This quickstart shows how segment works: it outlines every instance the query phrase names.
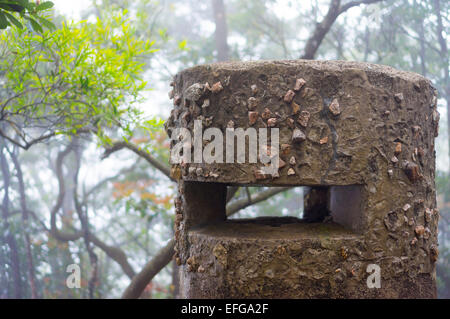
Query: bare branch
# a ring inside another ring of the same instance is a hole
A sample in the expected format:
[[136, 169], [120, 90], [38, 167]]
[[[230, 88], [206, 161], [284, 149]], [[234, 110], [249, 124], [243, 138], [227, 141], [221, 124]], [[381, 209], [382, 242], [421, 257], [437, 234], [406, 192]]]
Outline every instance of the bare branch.
[[257, 203], [265, 200], [275, 195], [285, 191], [292, 187], [273, 187], [255, 194], [250, 197], [246, 197], [241, 199], [236, 200], [228, 204], [226, 211], [227, 216], [231, 216], [240, 210]]
[[141, 294], [145, 288], [151, 281], [154, 277], [157, 274], [170, 262], [174, 253], [175, 240], [173, 239], [161, 249], [160, 249], [152, 260], [148, 262], [140, 272], [134, 277], [129, 285], [126, 289], [122, 296], [122, 299], [137, 299]]
[[358, 6], [362, 4], [370, 4], [382, 1], [383, 0], [368, 0], [352, 1], [345, 4], [341, 6], [341, 0], [331, 0], [328, 11], [326, 15], [320, 23], [317, 23], [315, 28], [311, 36], [307, 40], [303, 55], [300, 57], [303, 59], [314, 59], [318, 49], [326, 35], [340, 14], [344, 13], [344, 12], [353, 7]]
[[124, 142], [115, 142], [111, 147], [107, 148], [101, 158], [104, 159], [111, 155], [111, 154], [124, 148], [126, 148], [132, 151], [139, 156], [143, 158], [153, 166], [159, 170], [171, 180], [175, 181], [170, 175], [170, 168], [167, 164], [162, 163], [147, 152], [143, 150], [139, 147], [133, 144]]
[[[65, 190], [64, 181], [62, 171], [62, 161], [70, 152], [73, 146], [72, 143], [68, 145], [66, 149], [58, 153], [55, 168], [59, 186], [59, 191], [56, 203], [51, 211], [50, 224], [49, 232], [51, 236], [60, 241], [75, 241], [83, 237], [83, 232], [77, 230], [72, 233], [62, 232], [57, 228], [56, 221], [57, 212], [60, 210], [64, 198]], [[129, 263], [126, 255], [123, 250], [117, 247], [110, 246], [103, 242], [93, 234], [89, 232], [89, 240], [95, 245], [104, 251], [108, 257], [112, 259], [120, 265], [122, 269], [129, 278], [134, 278], [135, 272]]]
[[100, 181], [90, 189], [84, 194], [83, 195], [83, 200], [82, 205], [86, 205], [88, 198], [104, 185], [107, 183], [116, 179], [122, 175], [130, 172], [134, 170], [139, 162], [139, 158], [134, 164], [129, 167], [122, 169], [116, 174], [113, 176], [108, 177]]
[[227, 187], [227, 195], [226, 202], [228, 203], [235, 195], [239, 189], [239, 186], [231, 186]]
[[363, 4], [372, 4], [377, 2], [381, 2], [383, 0], [361, 0], [359, 1], [351, 1], [340, 7], [339, 14], [340, 14], [348, 10], [353, 7], [359, 6]]
[[[38, 137], [28, 141], [26, 141], [25, 137], [21, 135], [23, 142], [23, 143], [14, 139], [10, 137], [1, 129], [0, 130], [0, 136], [4, 138], [10, 142], [14, 145], [25, 150], [27, 150], [32, 146], [38, 143], [43, 142], [57, 135], [57, 132], [51, 132], [47, 134], [44, 134]], [[77, 135], [83, 133], [88, 133], [93, 132], [92, 130], [88, 129], [78, 129], [74, 135]], [[17, 130], [16, 131], [18, 134]]]

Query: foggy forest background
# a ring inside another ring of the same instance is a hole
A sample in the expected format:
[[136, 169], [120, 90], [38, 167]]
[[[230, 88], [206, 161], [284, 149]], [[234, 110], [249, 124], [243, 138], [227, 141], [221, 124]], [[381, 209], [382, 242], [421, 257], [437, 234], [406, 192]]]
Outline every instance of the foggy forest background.
[[[416, 72], [430, 79], [439, 92], [438, 107], [441, 116], [439, 134], [436, 141], [438, 207], [440, 211], [439, 234], [439, 259], [437, 265], [438, 297], [450, 299], [450, 129], [449, 125], [450, 95], [449, 64], [450, 2], [443, 0], [205, 0], [138, 0], [134, 1], [100, 0], [87, 2], [77, 16], [63, 16], [64, 1], [54, 1], [55, 7], [40, 0], [41, 12], [22, 17], [3, 15], [9, 25], [0, 32], [0, 298], [118, 298], [122, 297], [173, 298], [178, 294], [176, 263], [172, 262], [175, 183], [169, 176], [169, 141], [162, 126], [172, 107], [168, 95], [171, 79], [181, 69], [199, 64], [230, 60], [288, 59], [333, 59], [361, 61], [389, 65], [402, 70]], [[302, 216], [302, 188], [233, 188], [227, 210], [235, 218], [280, 214]], [[66, 285], [67, 265], [78, 264], [81, 269], [81, 289], [69, 289]]]

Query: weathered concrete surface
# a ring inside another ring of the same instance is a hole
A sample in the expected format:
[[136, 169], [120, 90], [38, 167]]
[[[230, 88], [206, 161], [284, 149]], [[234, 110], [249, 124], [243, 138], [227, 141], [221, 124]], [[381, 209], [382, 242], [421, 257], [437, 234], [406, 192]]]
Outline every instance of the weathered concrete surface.
[[[439, 214], [436, 208], [434, 177], [435, 164], [434, 143], [439, 117], [436, 108], [436, 92], [428, 80], [419, 75], [372, 64], [336, 61], [312, 61], [296, 60], [217, 64], [200, 66], [182, 71], [174, 79], [174, 109], [166, 125], [169, 134], [177, 126], [193, 130], [193, 119], [202, 119], [205, 127], [217, 127], [224, 131], [226, 127], [278, 127], [280, 131], [281, 157], [286, 164], [275, 179], [256, 174], [261, 164], [186, 164], [173, 166], [173, 176], [180, 180], [180, 195], [177, 199], [177, 261], [182, 267], [182, 289], [184, 297], [213, 298], [231, 297], [350, 298], [385, 297], [392, 298], [436, 297], [435, 262], [437, 258], [437, 226]], [[229, 184], [254, 185], [305, 185], [316, 186], [361, 185], [361, 209], [340, 222], [343, 230], [331, 225], [296, 223], [278, 227], [278, 231], [268, 231], [270, 226], [237, 224], [224, 221], [225, 187], [217, 186]], [[382, 289], [367, 289], [367, 264], [377, 264], [381, 267]], [[207, 197], [216, 194], [221, 200], [203, 203], [200, 196], [184, 196], [193, 189]], [[292, 135], [299, 130], [305, 136], [293, 142]], [[191, 216], [201, 217], [194, 222], [185, 223]], [[208, 217], [202, 222], [203, 206]]]
[[[190, 246], [190, 256], [189, 267], [193, 267], [194, 271], [188, 272], [185, 268], [182, 277], [184, 297], [190, 298], [309, 298], [400, 298], [435, 297], [433, 280], [429, 273], [430, 269], [419, 270], [413, 259], [417, 256], [412, 250], [409, 256], [376, 257], [379, 252], [363, 257], [366, 250], [363, 237], [355, 235], [336, 224], [315, 224], [297, 223], [278, 226], [259, 225], [252, 222], [231, 222], [221, 223], [190, 232], [189, 236]], [[382, 270], [382, 289], [368, 289], [366, 283], [366, 266], [377, 260]]]

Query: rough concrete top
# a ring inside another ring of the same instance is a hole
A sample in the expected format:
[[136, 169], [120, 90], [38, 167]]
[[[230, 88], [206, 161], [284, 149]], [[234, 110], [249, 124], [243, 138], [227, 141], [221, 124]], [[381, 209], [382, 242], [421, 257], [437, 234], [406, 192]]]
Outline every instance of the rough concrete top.
[[248, 71], [253, 69], [257, 69], [261, 70], [265, 68], [285, 66], [288, 67], [300, 67], [302, 68], [306, 66], [314, 68], [321, 71], [343, 71], [347, 69], [358, 69], [373, 73], [378, 73], [394, 77], [398, 77], [408, 81], [419, 81], [423, 80], [431, 83], [428, 79], [417, 73], [399, 70], [389, 66], [364, 62], [337, 60], [307, 60], [300, 59], [296, 60], [275, 60], [243, 61], [233, 61], [199, 65], [184, 70], [179, 73], [201, 72], [204, 69], [210, 72], [223, 70], [232, 71]]
[[[193, 133], [194, 120], [201, 121], [203, 131], [210, 127], [220, 129], [224, 134], [227, 128], [279, 128], [282, 166], [277, 177], [261, 174], [261, 163], [188, 163], [184, 165], [174, 165], [172, 174], [175, 178], [190, 181], [222, 182], [230, 184], [263, 185], [339, 185], [366, 184], [371, 175], [378, 174], [379, 163], [374, 164], [375, 159], [380, 157], [386, 166], [382, 176], [404, 170], [396, 177], [402, 181], [415, 183], [420, 178], [431, 175], [434, 170], [433, 163], [424, 154], [432, 155], [439, 117], [436, 108], [436, 91], [429, 80], [415, 73], [396, 70], [392, 67], [360, 62], [295, 60], [279, 61], [230, 62], [202, 65], [183, 70], [176, 75], [173, 82], [173, 91], [169, 94], [174, 101], [174, 108], [166, 126], [169, 136], [174, 128], [186, 128]], [[227, 143], [224, 138], [223, 148], [225, 151]]]

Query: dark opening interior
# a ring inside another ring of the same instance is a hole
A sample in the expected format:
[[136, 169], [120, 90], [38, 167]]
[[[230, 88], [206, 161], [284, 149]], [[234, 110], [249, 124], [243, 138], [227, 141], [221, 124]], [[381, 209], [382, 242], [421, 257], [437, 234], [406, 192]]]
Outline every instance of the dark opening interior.
[[[260, 203], [265, 206], [256, 207], [251, 206], [236, 215], [232, 215], [227, 218], [227, 223], [238, 224], [250, 224], [278, 227], [284, 225], [301, 223], [306, 225], [319, 224], [339, 225], [348, 230], [355, 232], [362, 232], [364, 222], [363, 213], [363, 189], [361, 185], [350, 185], [348, 186], [302, 186], [291, 189], [287, 195], [282, 193], [270, 199], [268, 203]], [[249, 189], [241, 190], [241, 194], [234, 200], [241, 201], [247, 196], [249, 199], [255, 193], [250, 186]]]
[[[221, 183], [185, 182], [184, 192], [185, 202], [185, 219], [184, 227], [191, 232], [207, 234], [213, 236], [230, 236], [238, 238], [258, 238], [262, 239], [275, 238], [316, 238], [320, 236], [347, 236], [358, 235], [364, 232], [366, 221], [364, 212], [365, 200], [365, 190], [361, 185], [336, 186], [306, 186], [303, 193], [300, 187], [292, 194], [293, 198], [298, 198], [297, 208], [289, 206], [289, 201], [285, 196], [272, 203], [273, 197], [264, 203], [268, 205], [264, 211], [256, 210], [253, 202], [249, 203], [245, 196], [255, 199], [256, 194], [247, 193], [246, 185], [240, 185], [240, 193], [236, 194], [231, 201], [227, 203], [226, 198], [231, 187]], [[253, 210], [258, 213], [248, 216], [241, 214], [233, 216], [231, 207], [238, 211], [246, 207], [250, 207], [249, 211]], [[258, 188], [259, 197], [262, 191], [277, 189], [272, 187]], [[278, 193], [287, 189], [278, 189]]]

